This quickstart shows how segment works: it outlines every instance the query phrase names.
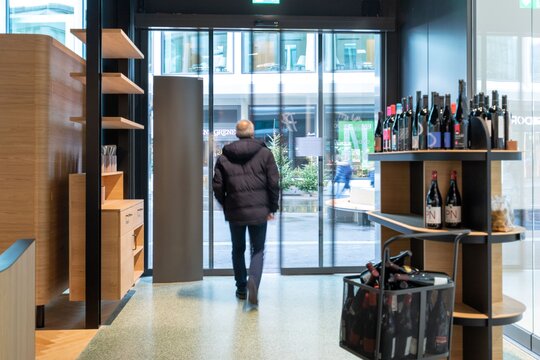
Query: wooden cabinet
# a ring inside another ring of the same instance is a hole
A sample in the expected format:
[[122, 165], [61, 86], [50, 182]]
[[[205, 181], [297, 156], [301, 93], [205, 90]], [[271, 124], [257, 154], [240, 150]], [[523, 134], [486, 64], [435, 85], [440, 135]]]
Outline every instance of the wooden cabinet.
[[33, 238], [36, 242], [36, 306], [45, 305], [68, 287], [68, 190], [67, 186], [68, 174], [81, 171], [83, 130], [81, 125], [69, 121], [71, 117], [79, 115], [83, 107], [84, 89], [80, 82], [70, 77], [70, 72], [82, 72], [85, 67], [84, 60], [51, 37], [42, 35], [23, 35], [9, 34], [0, 36], [0, 146], [0, 182], [2, 186], [0, 193], [0, 252], [4, 251], [17, 240], [23, 238]]
[[[105, 201], [102, 205], [102, 230], [101, 234], [102, 244], [102, 300], [118, 300], [122, 298], [142, 274], [144, 270], [144, 200], [123, 200], [123, 172], [102, 174], [102, 183], [105, 187]], [[85, 174], [72, 174], [69, 179], [70, 209], [70, 301], [81, 301], [85, 299], [85, 193], [86, 179]]]

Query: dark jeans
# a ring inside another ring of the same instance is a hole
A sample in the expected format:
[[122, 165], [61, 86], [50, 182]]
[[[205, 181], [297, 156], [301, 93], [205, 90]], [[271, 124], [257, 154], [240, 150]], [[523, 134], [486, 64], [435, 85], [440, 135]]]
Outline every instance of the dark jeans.
[[249, 276], [254, 279], [258, 289], [261, 280], [263, 268], [264, 248], [267, 226], [267, 222], [256, 225], [238, 225], [229, 223], [230, 227], [232, 242], [232, 258], [235, 277], [237, 289], [245, 292], [247, 284], [247, 274], [245, 262], [246, 236], [246, 228], [248, 229], [250, 240], [250, 249], [251, 259], [250, 263]]

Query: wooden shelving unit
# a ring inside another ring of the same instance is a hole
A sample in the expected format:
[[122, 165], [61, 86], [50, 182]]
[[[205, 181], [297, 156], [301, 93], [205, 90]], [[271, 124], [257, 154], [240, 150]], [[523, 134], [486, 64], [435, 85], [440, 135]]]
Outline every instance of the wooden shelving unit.
[[[137, 85], [126, 76], [121, 73], [102, 73], [102, 94], [144, 94], [144, 90]], [[74, 72], [69, 75], [75, 79], [86, 85], [86, 73], [80, 73]]]
[[[424, 201], [431, 182], [431, 171], [437, 169], [439, 186], [443, 199], [449, 186], [449, 175], [452, 170], [458, 171], [458, 186], [462, 195], [463, 227], [471, 229], [471, 234], [464, 239], [461, 246], [456, 285], [456, 300], [454, 312], [454, 335], [452, 347], [452, 358], [460, 359], [465, 354], [467, 358], [490, 359], [502, 359], [502, 326], [514, 323], [520, 320], [526, 308], [518, 301], [502, 293], [502, 243], [522, 240], [525, 231], [524, 227], [515, 227], [510, 233], [491, 232], [491, 197], [502, 193], [501, 161], [521, 160], [522, 155], [519, 151], [459, 150], [438, 151], [416, 151], [369, 154], [369, 160], [380, 161], [381, 177], [381, 209], [367, 213], [370, 220], [381, 225], [381, 242], [397, 234], [434, 233], [441, 231], [424, 228]], [[452, 273], [452, 239], [439, 237], [439, 241], [402, 240], [392, 244], [392, 253], [408, 248], [413, 252], [412, 265], [422, 269]]]
[[[122, 117], [102, 117], [102, 129], [115, 129], [136, 130], [143, 130], [144, 126], [142, 125]], [[86, 119], [83, 117], [73, 117], [69, 119], [74, 122], [86, 125]]]
[[[102, 57], [106, 59], [144, 59], [144, 55], [135, 45], [122, 29], [102, 29]], [[71, 29], [72, 34], [84, 43], [86, 43], [86, 29]]]
[[[102, 206], [102, 298], [108, 300], [120, 300], [144, 272], [144, 200], [124, 199], [124, 177], [122, 171], [102, 173], [101, 182], [105, 189], [105, 200]], [[85, 229], [85, 190], [86, 178], [85, 174], [71, 174], [70, 180], [70, 301], [84, 301], [85, 293]], [[102, 54], [104, 58], [117, 59], [143, 59], [143, 55], [124, 32], [120, 29], [102, 29]], [[145, 94], [142, 89], [122, 73], [102, 73], [102, 94]], [[102, 120], [102, 129], [133, 130], [143, 130], [144, 126], [120, 116], [104, 116]], [[71, 77], [86, 85], [86, 72], [72, 72]], [[82, 41], [86, 42], [86, 30], [71, 30], [73, 34]], [[70, 121], [85, 124], [85, 117], [72, 117]]]

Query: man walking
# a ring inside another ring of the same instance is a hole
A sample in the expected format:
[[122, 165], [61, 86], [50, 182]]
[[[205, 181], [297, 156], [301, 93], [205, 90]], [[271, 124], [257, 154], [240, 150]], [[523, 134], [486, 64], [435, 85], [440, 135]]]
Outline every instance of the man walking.
[[[223, 153], [216, 162], [213, 180], [213, 188], [216, 199], [221, 204], [230, 227], [232, 243], [232, 258], [236, 284], [236, 296], [240, 299], [247, 299], [251, 304], [258, 305], [258, 292], [263, 270], [263, 257], [267, 226], [267, 221], [274, 219], [274, 213], [278, 210], [279, 188], [279, 175], [277, 166], [272, 153], [262, 141], [254, 139], [254, 124], [248, 120], [240, 120], [236, 126], [236, 136], [240, 139], [223, 147]], [[244, 255], [246, 246], [246, 228], [249, 232], [251, 260], [248, 280], [247, 275]]]

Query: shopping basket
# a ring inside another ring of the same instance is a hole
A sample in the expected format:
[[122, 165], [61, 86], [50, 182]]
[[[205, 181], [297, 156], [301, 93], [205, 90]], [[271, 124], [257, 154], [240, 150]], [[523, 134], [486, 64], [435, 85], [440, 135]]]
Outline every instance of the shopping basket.
[[[431, 359], [450, 358], [450, 350], [452, 334], [452, 325], [459, 246], [462, 238], [470, 233], [470, 229], [432, 233], [420, 233], [394, 236], [385, 242], [383, 248], [383, 260], [379, 280], [379, 289], [362, 283], [359, 275], [344, 277], [343, 303], [340, 332], [340, 346], [360, 358], [368, 360]], [[386, 262], [390, 257], [389, 246], [395, 241], [405, 239], [440, 240], [441, 236], [454, 242], [453, 275], [449, 278], [444, 274], [445, 283], [419, 287], [412, 287], [400, 290], [385, 290]]]

